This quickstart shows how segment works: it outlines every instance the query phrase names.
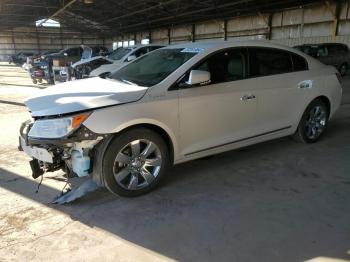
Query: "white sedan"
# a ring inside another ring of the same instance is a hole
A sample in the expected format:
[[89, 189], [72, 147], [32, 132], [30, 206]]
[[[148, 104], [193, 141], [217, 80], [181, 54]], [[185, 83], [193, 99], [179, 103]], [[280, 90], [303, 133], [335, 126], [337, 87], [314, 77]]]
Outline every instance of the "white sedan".
[[164, 47], [164, 45], [148, 44], [150, 45], [138, 45], [127, 47], [120, 48], [112, 52], [106, 59], [109, 63], [103, 64], [90, 72], [89, 77], [102, 76], [106, 76], [135, 59], [147, 53], [160, 48]]
[[21, 145], [24, 151], [33, 157], [31, 164], [34, 177], [61, 168], [77, 176], [91, 176], [99, 185], [107, 187], [114, 195], [135, 196], [151, 191], [166, 174], [168, 168], [172, 165], [285, 136], [293, 136], [296, 140], [306, 143], [313, 143], [320, 139], [326, 129], [328, 122], [340, 105], [342, 90], [337, 70], [291, 48], [261, 41], [245, 41], [241, 42], [190, 43], [165, 47], [140, 57], [105, 79], [99, 77], [65, 83], [48, 88], [40, 94], [25, 101], [33, 117], [33, 121], [24, 123], [21, 129]]

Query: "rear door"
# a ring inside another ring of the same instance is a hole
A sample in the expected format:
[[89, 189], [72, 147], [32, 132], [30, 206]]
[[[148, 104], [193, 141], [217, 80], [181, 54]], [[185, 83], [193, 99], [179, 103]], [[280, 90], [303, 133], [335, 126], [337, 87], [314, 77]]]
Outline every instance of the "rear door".
[[289, 129], [299, 114], [298, 106], [303, 99], [301, 97], [300, 86], [306, 87], [308, 83], [307, 74], [307, 63], [304, 58], [296, 54], [283, 50], [271, 48], [261, 48], [256, 47], [252, 48], [248, 48], [249, 52], [250, 71], [249, 75], [257, 80], [257, 84], [255, 92], [257, 99], [257, 114], [256, 125], [257, 135], [276, 132]]
[[[221, 146], [233, 143], [251, 136], [255, 133], [254, 127], [256, 112], [256, 100], [252, 93], [256, 83], [255, 79], [246, 79], [247, 73], [247, 50], [244, 48], [238, 48], [221, 51], [211, 56], [192, 69], [199, 70], [209, 71], [211, 75], [211, 83], [203, 86], [195, 86], [179, 89], [179, 111], [181, 143], [182, 153], [188, 156]], [[182, 80], [186, 81], [188, 75]]]

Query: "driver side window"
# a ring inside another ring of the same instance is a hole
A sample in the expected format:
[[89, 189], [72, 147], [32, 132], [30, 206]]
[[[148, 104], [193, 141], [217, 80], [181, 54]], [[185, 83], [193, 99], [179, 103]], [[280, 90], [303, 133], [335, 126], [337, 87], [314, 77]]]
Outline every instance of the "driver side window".
[[196, 70], [201, 70], [210, 72], [211, 78], [211, 84], [215, 84], [240, 80], [246, 78], [246, 62], [247, 60], [246, 49], [242, 48], [236, 48], [234, 49], [222, 51], [209, 57], [193, 69]]

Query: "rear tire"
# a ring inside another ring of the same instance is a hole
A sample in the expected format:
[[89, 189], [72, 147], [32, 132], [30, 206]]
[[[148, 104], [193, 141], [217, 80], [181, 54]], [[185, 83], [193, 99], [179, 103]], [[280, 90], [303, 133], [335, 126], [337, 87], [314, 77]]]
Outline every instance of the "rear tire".
[[304, 112], [299, 124], [297, 130], [292, 138], [298, 142], [307, 143], [313, 143], [318, 141], [325, 131], [328, 125], [329, 111], [327, 107], [321, 99], [317, 99], [311, 102]]
[[345, 76], [347, 71], [347, 67], [348, 68], [346, 63], [345, 63], [341, 65], [338, 70], [341, 75], [341, 76]]
[[164, 176], [170, 164], [169, 150], [167, 145], [159, 134], [149, 129], [143, 128], [138, 128], [127, 131], [115, 137], [107, 148], [105, 154], [103, 161], [103, 170], [102, 175], [107, 189], [112, 193], [120, 196], [133, 197], [148, 193], [156, 187]]

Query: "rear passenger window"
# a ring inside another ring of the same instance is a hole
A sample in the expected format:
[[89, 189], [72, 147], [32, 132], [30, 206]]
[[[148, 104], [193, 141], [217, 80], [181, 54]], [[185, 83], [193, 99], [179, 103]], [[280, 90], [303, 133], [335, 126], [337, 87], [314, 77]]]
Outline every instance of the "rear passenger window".
[[286, 73], [293, 71], [293, 67], [291, 57], [289, 52], [282, 50], [275, 49], [271, 48], [249, 48], [249, 53], [250, 75], [252, 77], [256, 77], [272, 75]]
[[294, 71], [303, 71], [308, 70], [308, 66], [307, 62], [303, 57], [296, 54], [292, 54], [293, 67]]

